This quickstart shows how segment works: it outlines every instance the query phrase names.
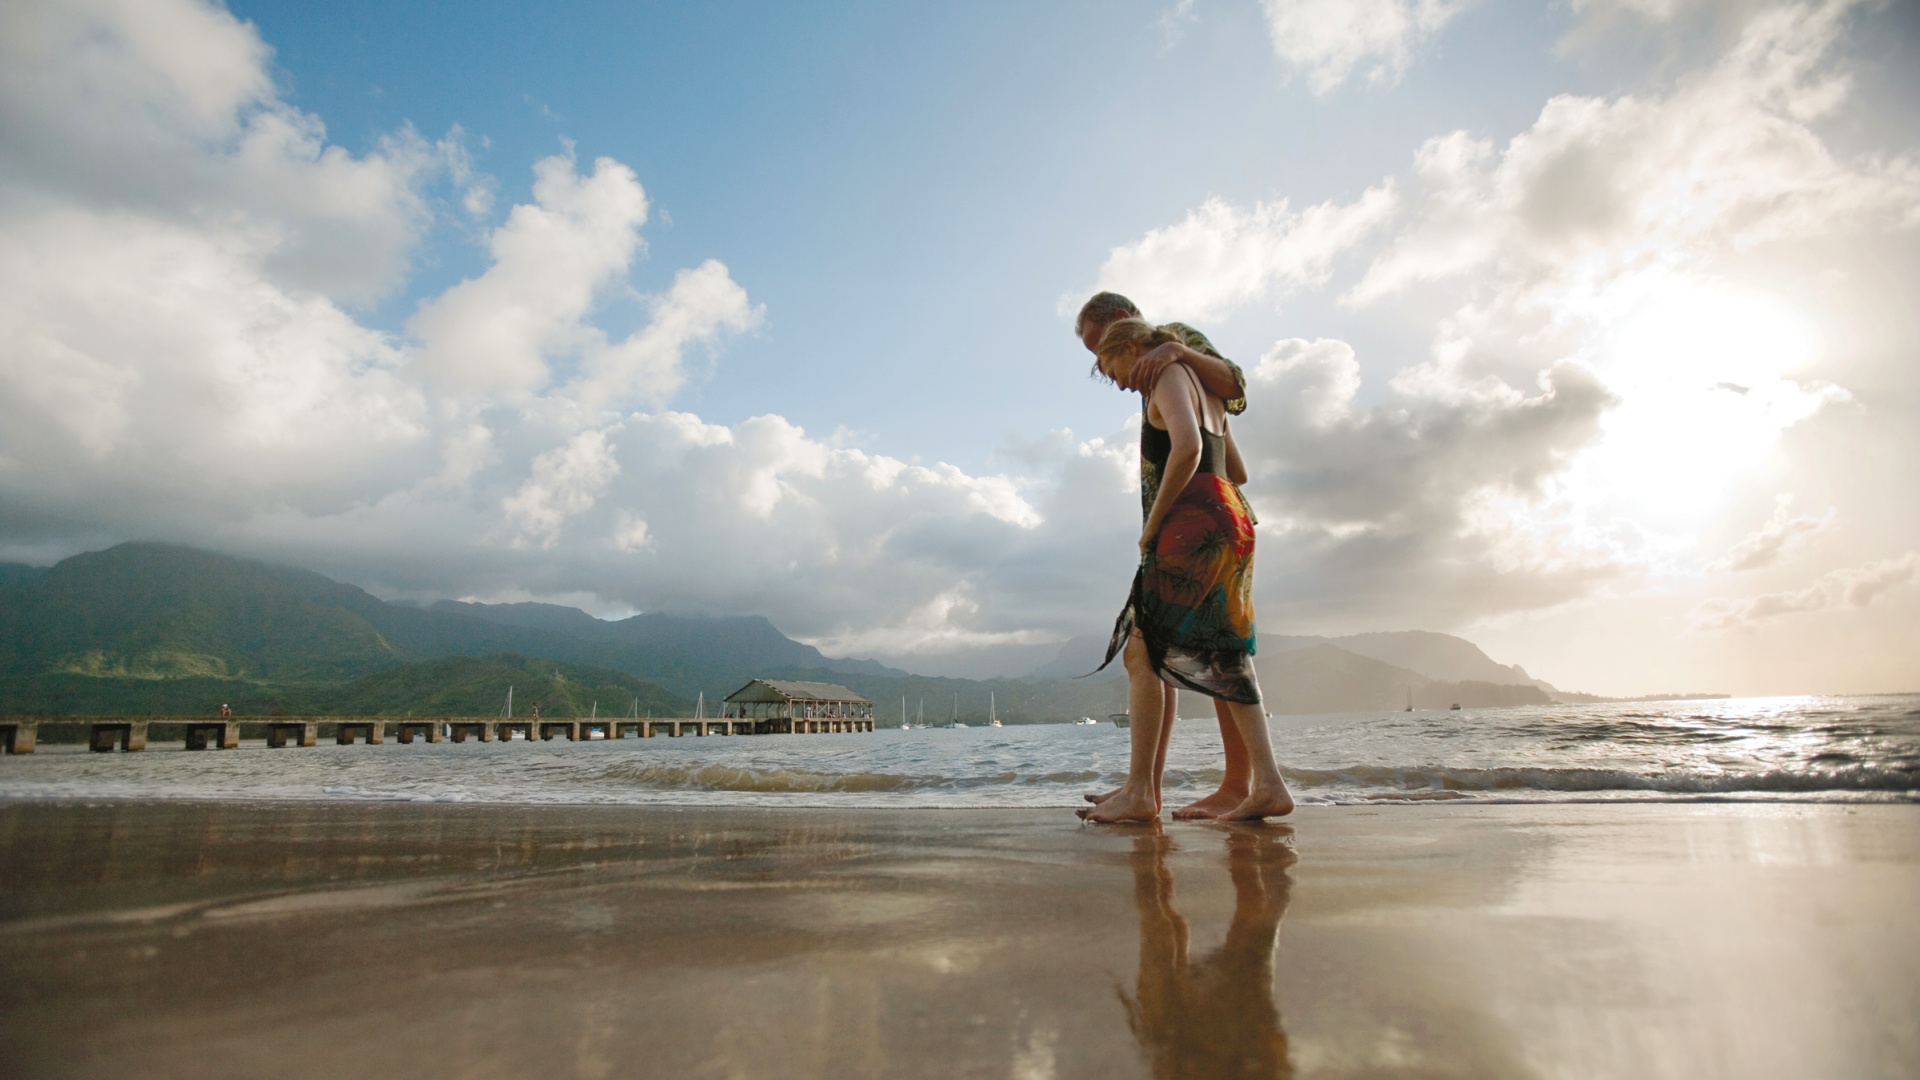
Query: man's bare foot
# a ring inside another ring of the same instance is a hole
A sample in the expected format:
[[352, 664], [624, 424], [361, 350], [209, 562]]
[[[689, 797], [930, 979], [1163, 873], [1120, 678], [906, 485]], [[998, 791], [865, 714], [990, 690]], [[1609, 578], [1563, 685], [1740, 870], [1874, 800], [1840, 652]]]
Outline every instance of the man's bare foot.
[[1277, 789], [1256, 788], [1238, 805], [1226, 812], [1216, 815], [1217, 820], [1228, 821], [1241, 821], [1283, 816], [1294, 810], [1294, 801], [1284, 786]]
[[1222, 788], [1210, 795], [1173, 811], [1172, 817], [1179, 820], [1193, 820], [1214, 818], [1239, 806], [1246, 798], [1246, 791]]
[[1123, 787], [1099, 794], [1083, 794], [1083, 799], [1088, 802], [1096, 805], [1105, 801], [1120, 793], [1125, 788]]
[[1157, 821], [1160, 807], [1150, 796], [1139, 796], [1124, 788], [1111, 797], [1095, 806], [1075, 812], [1085, 820], [1096, 823], [1138, 822]]

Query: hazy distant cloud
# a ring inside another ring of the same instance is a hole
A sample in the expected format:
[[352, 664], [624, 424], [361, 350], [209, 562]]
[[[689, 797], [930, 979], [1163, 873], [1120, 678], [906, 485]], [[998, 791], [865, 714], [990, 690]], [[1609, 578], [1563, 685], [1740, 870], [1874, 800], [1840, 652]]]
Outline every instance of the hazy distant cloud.
[[1711, 564], [1709, 570], [1739, 572], [1768, 568], [1789, 555], [1803, 549], [1816, 537], [1833, 528], [1837, 510], [1831, 508], [1821, 517], [1789, 516], [1793, 496], [1784, 494], [1777, 497], [1775, 509], [1767, 522], [1729, 549], [1723, 558]]
[[[1156, 317], [1192, 319], [1214, 318], [1239, 305], [1326, 282], [1334, 259], [1357, 244], [1389, 218], [1398, 204], [1390, 182], [1368, 190], [1351, 204], [1322, 203], [1294, 213], [1285, 199], [1242, 209], [1217, 198], [1207, 200], [1178, 223], [1153, 230], [1134, 242], [1114, 248], [1101, 268], [1095, 289], [1114, 289], [1150, 306]], [[1061, 300], [1064, 310], [1076, 310], [1084, 292]]]
[[1920, 552], [1911, 551], [1897, 558], [1870, 562], [1860, 566], [1827, 572], [1802, 590], [1768, 594], [1741, 599], [1713, 599], [1696, 606], [1688, 615], [1689, 626], [1700, 631], [1717, 631], [1734, 629], [1789, 615], [1843, 607], [1864, 608], [1885, 591], [1911, 582], [1920, 566]]
[[1315, 96], [1326, 95], [1348, 80], [1356, 68], [1364, 68], [1367, 81], [1380, 86], [1397, 82], [1410, 63], [1415, 48], [1449, 21], [1464, 5], [1443, 0], [1262, 0], [1277, 56], [1304, 75]]
[[1177, 44], [1184, 35], [1187, 26], [1198, 18], [1195, 12], [1196, 0], [1177, 0], [1163, 12], [1155, 22], [1162, 35], [1165, 46], [1170, 48]]

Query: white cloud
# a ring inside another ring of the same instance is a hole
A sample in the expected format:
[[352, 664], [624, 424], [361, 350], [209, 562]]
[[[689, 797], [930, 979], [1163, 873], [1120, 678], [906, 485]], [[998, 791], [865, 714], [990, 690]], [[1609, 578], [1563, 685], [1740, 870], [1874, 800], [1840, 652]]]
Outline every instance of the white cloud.
[[[353, 312], [403, 279], [435, 204], [491, 214], [492, 179], [474, 173], [457, 132], [435, 145], [403, 131], [359, 157], [328, 144], [318, 122], [277, 99], [255, 30], [208, 3], [158, 0], [143, 5], [19, 3], [0, 12], [0, 527], [11, 550], [151, 535], [283, 558], [416, 595], [594, 597], [594, 608], [758, 613], [828, 648], [901, 652], [1013, 647], [1101, 629], [1123, 598], [1139, 517], [1133, 425], [1117, 433], [1016, 440], [1002, 476], [872, 454], [770, 415], [723, 425], [671, 408], [695, 349], [753, 329], [762, 313], [719, 261], [681, 269], [659, 296], [635, 296], [627, 278], [644, 252], [650, 200], [633, 170], [603, 157], [584, 172], [570, 153], [538, 163], [533, 195], [486, 233], [488, 269], [422, 304], [403, 335], [370, 329]], [[1441, 283], [1471, 298], [1443, 322], [1430, 361], [1400, 364], [1374, 400], [1363, 397], [1363, 363], [1389, 367], [1332, 337], [1278, 341], [1251, 370], [1253, 410], [1237, 424], [1261, 517], [1260, 608], [1269, 628], [1437, 625], [1566, 603], [1673, 556], [1674, 538], [1593, 499], [1657, 478], [1693, 502], [1725, 485], [1724, 448], [1748, 451], [1850, 397], [1804, 370], [1821, 343], [1777, 292], [1727, 281], [1728, 264], [1779, 242], [1913, 223], [1918, 185], [1905, 159], [1836, 154], [1815, 129], [1844, 99], [1845, 82], [1827, 61], [1835, 9], [1798, 7], [1755, 21], [1728, 58], [1651, 96], [1557, 99], [1516, 139], [1436, 138], [1419, 151], [1413, 177], [1295, 212], [1284, 199], [1242, 206], [1211, 199], [1181, 220], [1114, 249], [1098, 276], [1163, 316], [1201, 319], [1319, 287], [1407, 215], [1348, 297], [1363, 306]], [[1407, 3], [1354, 9], [1400, 15], [1294, 38], [1309, 77], [1395, 76], [1442, 9]], [[1730, 602], [1706, 621], [1739, 625], [1808, 606], [1863, 605], [1914, 574], [1913, 556], [1821, 576], [1811, 590]], [[1818, 530], [1784, 509], [1725, 556], [1729, 570], [1781, 561]], [[643, 308], [644, 326], [615, 340], [596, 321], [621, 303]], [[1299, 20], [1327, 9], [1275, 4]]]
[[[1900, 157], [1836, 154], [1813, 125], [1843, 105], [1848, 81], [1833, 55], [1847, 4], [1787, 5], [1746, 18], [1722, 56], [1652, 96], [1553, 98], [1530, 128], [1504, 143], [1459, 132], [1428, 140], [1416, 154], [1405, 219], [1392, 179], [1347, 206], [1331, 202], [1294, 216], [1282, 202], [1241, 211], [1217, 199], [1111, 253], [1099, 282], [1134, 297], [1155, 315], [1204, 318], [1330, 282], [1338, 253], [1356, 249], [1384, 225], [1395, 229], [1343, 300], [1376, 313], [1414, 289], [1444, 285], [1467, 300], [1438, 323], [1432, 358], [1398, 367], [1383, 405], [1361, 410], [1362, 360], [1343, 341], [1293, 339], [1276, 343], [1251, 374], [1253, 409], [1239, 426], [1255, 476], [1249, 490], [1297, 572], [1283, 603], [1347, 620], [1371, 610], [1426, 610], [1435, 623], [1557, 605], [1605, 584], [1678, 568], [1705, 518], [1787, 430], [1828, 408], [1851, 406], [1852, 394], [1808, 374], [1824, 342], [1797, 307], [1751, 272], [1751, 255], [1769, 246], [1920, 223], [1920, 169]], [[1782, 521], [1778, 538], [1755, 538], [1728, 566], [1784, 556], [1810, 532], [1806, 523]], [[1290, 15], [1305, 21], [1321, 9], [1302, 4]]]
[[1711, 564], [1709, 570], [1741, 572], [1767, 568], [1804, 549], [1818, 536], [1833, 530], [1837, 509], [1831, 508], [1821, 517], [1790, 516], [1792, 495], [1782, 494], [1777, 497], [1773, 513], [1762, 526], [1731, 547], [1722, 558]]
[[1568, 362], [1543, 372], [1533, 395], [1498, 384], [1470, 387], [1397, 382], [1388, 401], [1363, 410], [1354, 404], [1361, 382], [1355, 353], [1344, 341], [1280, 341], [1249, 373], [1249, 412], [1234, 428], [1252, 476], [1246, 489], [1261, 519], [1262, 565], [1287, 567], [1284, 579], [1263, 579], [1262, 602], [1278, 601], [1289, 621], [1334, 628], [1386, 616], [1440, 625], [1481, 614], [1538, 609], [1567, 601], [1624, 572], [1636, 554], [1613, 536], [1580, 526], [1561, 503], [1559, 478], [1573, 458], [1600, 438], [1602, 417], [1617, 401], [1590, 369]]
[[1459, 12], [1462, 5], [1441, 0], [1262, 0], [1276, 55], [1304, 74], [1313, 93], [1323, 97], [1347, 81], [1356, 68], [1365, 66], [1367, 81], [1380, 86], [1397, 82], [1411, 62], [1413, 50]]
[[711, 258], [692, 270], [680, 270], [668, 292], [652, 300], [649, 324], [618, 343], [593, 348], [583, 355], [581, 376], [568, 388], [571, 394], [589, 408], [638, 401], [657, 404], [667, 400], [685, 383], [684, 354], [689, 344], [716, 342], [723, 331], [743, 332], [759, 324], [765, 308], [751, 304], [744, 289], [733, 281], [725, 265]]
[[[532, 461], [532, 474], [514, 494], [501, 502], [509, 520], [520, 529], [513, 545], [524, 547], [529, 540], [538, 540], [542, 549], [550, 549], [557, 543], [565, 519], [591, 509], [596, 500], [620, 471], [604, 431], [585, 431], [576, 436], [564, 446], [541, 454]], [[615, 533], [621, 541], [632, 537], [632, 521], [625, 521]], [[644, 524], [640, 535], [644, 541]]]
[[1555, 97], [1531, 128], [1497, 151], [1493, 142], [1458, 132], [1427, 141], [1416, 156], [1416, 221], [1373, 263], [1347, 299], [1362, 305], [1393, 295], [1414, 283], [1490, 270], [1501, 289], [1495, 306], [1575, 305], [1636, 274], [1697, 270], [1770, 241], [1803, 238], [1869, 225], [1910, 226], [1920, 222], [1920, 170], [1904, 159], [1839, 158], [1810, 125], [1843, 102], [1848, 81], [1823, 67], [1837, 39], [1846, 4], [1784, 5], [1753, 21], [1730, 51], [1708, 69], [1687, 77], [1669, 96]]
[[[1242, 209], [1217, 198], [1207, 200], [1179, 223], [1152, 230], [1138, 240], [1112, 249], [1100, 271], [1095, 290], [1109, 289], [1126, 294], [1161, 318], [1210, 319], [1251, 301], [1325, 283], [1335, 258], [1353, 247], [1392, 215], [1398, 201], [1391, 181], [1367, 191], [1351, 204], [1322, 203], [1294, 213], [1285, 199]], [[1075, 310], [1085, 292], [1060, 300], [1066, 311]]]
[[1198, 19], [1195, 12], [1196, 0], [1175, 0], [1174, 4], [1163, 11], [1155, 23], [1162, 35], [1165, 46], [1170, 48], [1177, 44], [1184, 35], [1187, 26]]
[[317, 291], [347, 302], [365, 303], [390, 291], [407, 272], [407, 256], [430, 218], [416, 185], [460, 151], [454, 142], [431, 146], [407, 129], [389, 137], [374, 152], [356, 157], [327, 144], [321, 122], [277, 99], [266, 65], [272, 53], [250, 25], [201, 0], [14, 2], [0, 9], [0, 124], [7, 150], [0, 158], [0, 209], [11, 217], [62, 208], [128, 212], [153, 221], [225, 234], [248, 249], [251, 263], [286, 289]]
[[1834, 570], [1820, 576], [1803, 589], [1738, 599], [1713, 599], [1696, 606], [1688, 615], [1689, 626], [1700, 631], [1720, 631], [1750, 627], [1758, 623], [1787, 616], [1847, 606], [1864, 609], [1882, 593], [1912, 581], [1920, 565], [1920, 552], [1910, 551], [1897, 558], [1870, 562], [1857, 567]]

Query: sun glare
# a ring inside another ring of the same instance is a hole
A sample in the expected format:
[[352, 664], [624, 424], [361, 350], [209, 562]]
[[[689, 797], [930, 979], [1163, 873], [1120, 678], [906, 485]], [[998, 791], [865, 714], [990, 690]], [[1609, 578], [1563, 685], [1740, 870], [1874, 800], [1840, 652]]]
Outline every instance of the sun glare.
[[1605, 438], [1587, 456], [1580, 471], [1593, 496], [1657, 529], [1690, 531], [1721, 506], [1729, 486], [1765, 462], [1780, 433], [1845, 394], [1833, 387], [1791, 378], [1815, 360], [1821, 345], [1816, 327], [1802, 312], [1780, 299], [1718, 288], [1685, 286], [1667, 291], [1627, 314], [1595, 361], [1621, 403], [1604, 418]]

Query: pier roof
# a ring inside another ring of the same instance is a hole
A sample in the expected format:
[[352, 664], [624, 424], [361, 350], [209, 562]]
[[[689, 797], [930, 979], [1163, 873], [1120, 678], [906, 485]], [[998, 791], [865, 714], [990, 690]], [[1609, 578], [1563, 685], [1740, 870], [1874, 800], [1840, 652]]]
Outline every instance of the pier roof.
[[777, 702], [789, 703], [799, 701], [834, 703], [872, 704], [871, 700], [842, 685], [819, 682], [754, 679], [724, 699], [730, 703]]

